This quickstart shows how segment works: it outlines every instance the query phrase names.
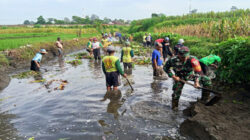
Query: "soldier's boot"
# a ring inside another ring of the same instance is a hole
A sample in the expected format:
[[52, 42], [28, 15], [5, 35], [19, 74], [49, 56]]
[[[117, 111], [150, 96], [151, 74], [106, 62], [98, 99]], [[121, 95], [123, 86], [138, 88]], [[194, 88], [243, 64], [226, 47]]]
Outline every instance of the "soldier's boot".
[[179, 100], [177, 99], [172, 99], [172, 110], [178, 110], [178, 104]]
[[205, 103], [203, 104], [207, 103], [208, 100], [210, 96], [210, 92], [205, 90], [202, 90], [202, 92], [201, 103]]

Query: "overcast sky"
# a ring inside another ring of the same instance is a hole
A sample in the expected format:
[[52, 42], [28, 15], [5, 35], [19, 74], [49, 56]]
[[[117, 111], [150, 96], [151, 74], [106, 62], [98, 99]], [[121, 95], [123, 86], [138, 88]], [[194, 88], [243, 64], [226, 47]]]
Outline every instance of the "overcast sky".
[[[101, 18], [107, 17], [113, 19], [123, 19], [130, 20], [146, 18], [150, 17], [152, 13], [163, 13], [167, 15], [180, 15], [188, 13], [190, 0], [0, 0], [0, 25], [9, 24], [22, 24], [24, 20], [31, 20], [36, 21], [37, 17], [41, 15], [45, 18], [53, 18], [62, 19], [65, 17], [71, 18], [73, 15], [80, 16], [84, 16], [94, 14], [98, 15]], [[239, 8], [245, 9], [250, 8], [250, 0], [191, 0], [191, 5], [192, 9], [198, 9], [198, 12], [219, 11], [224, 11], [229, 10], [233, 5]]]

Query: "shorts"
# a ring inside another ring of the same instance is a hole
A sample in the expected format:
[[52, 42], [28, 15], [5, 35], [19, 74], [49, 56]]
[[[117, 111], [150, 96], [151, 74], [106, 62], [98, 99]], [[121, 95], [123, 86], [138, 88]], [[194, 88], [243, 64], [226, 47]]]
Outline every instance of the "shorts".
[[37, 66], [35, 62], [35, 60], [34, 62], [32, 59], [31, 64], [30, 70], [37, 71], [41, 70], [37, 67]]
[[166, 59], [168, 55], [168, 52], [167, 51], [163, 51], [163, 58]]
[[162, 65], [161, 67], [160, 65], [158, 69], [154, 69], [153, 67], [153, 76], [160, 77], [158, 76], [163, 76], [164, 73]]
[[125, 63], [124, 61], [123, 66], [124, 64], [124, 69], [128, 69], [126, 68], [131, 69], [132, 67], [132, 63]]
[[59, 56], [63, 55], [63, 52], [61, 48], [57, 48], [58, 50], [58, 54]]
[[118, 72], [107, 72], [106, 75], [106, 86], [111, 87], [111, 86], [116, 87], [120, 85], [120, 76]]

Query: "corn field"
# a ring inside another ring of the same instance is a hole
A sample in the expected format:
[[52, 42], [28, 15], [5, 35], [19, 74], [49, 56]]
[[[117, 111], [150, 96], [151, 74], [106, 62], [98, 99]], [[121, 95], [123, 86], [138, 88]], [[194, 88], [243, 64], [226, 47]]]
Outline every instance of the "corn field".
[[226, 40], [230, 38], [232, 38], [236, 36], [249, 36], [249, 24], [250, 16], [244, 16], [235, 20], [227, 19], [225, 19], [217, 21], [204, 22], [200, 24], [190, 25], [185, 25], [166, 27], [156, 28], [155, 27], [154, 32], [161, 33], [165, 33], [169, 32], [176, 33], [187, 36], [207, 37], [212, 38], [216, 40]]

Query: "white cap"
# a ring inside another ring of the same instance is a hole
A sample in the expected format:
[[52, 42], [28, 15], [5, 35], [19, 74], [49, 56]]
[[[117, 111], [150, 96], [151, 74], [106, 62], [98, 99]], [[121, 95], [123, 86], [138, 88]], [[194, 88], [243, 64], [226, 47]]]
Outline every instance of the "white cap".
[[184, 43], [184, 39], [179, 39], [178, 42], [179, 44], [183, 44]]

